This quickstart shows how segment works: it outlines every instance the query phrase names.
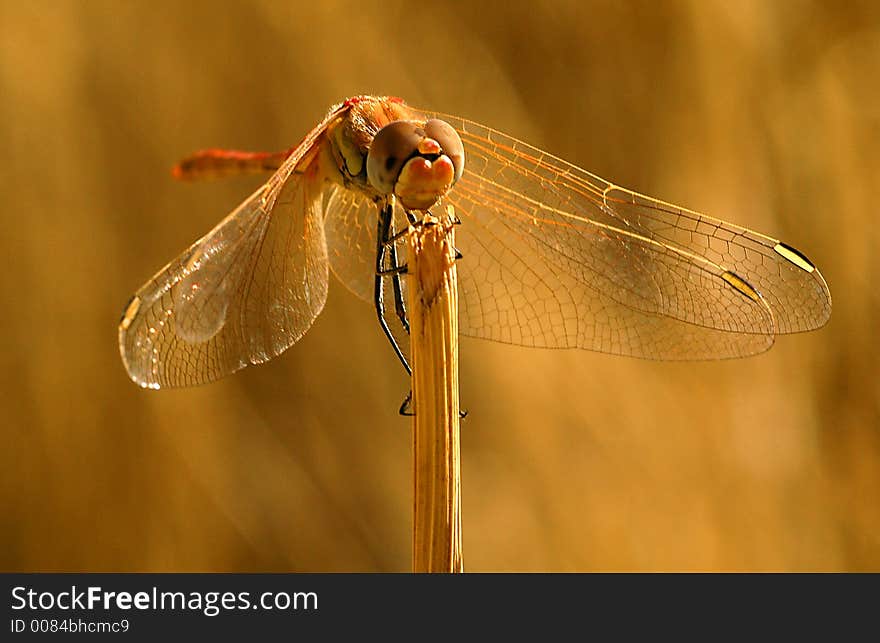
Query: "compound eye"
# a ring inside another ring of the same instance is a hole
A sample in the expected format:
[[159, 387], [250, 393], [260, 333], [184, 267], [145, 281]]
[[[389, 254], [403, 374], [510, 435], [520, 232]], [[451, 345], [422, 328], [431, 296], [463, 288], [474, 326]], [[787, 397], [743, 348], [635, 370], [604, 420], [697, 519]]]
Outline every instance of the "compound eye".
[[427, 121], [424, 127], [424, 132], [426, 137], [436, 140], [441, 146], [443, 154], [449, 157], [452, 162], [455, 169], [455, 182], [461, 178], [463, 172], [465, 159], [463, 144], [459, 135], [453, 127], [444, 121], [437, 119], [432, 119]]
[[405, 121], [395, 121], [382, 128], [375, 136], [370, 146], [367, 156], [367, 176], [370, 183], [379, 193], [385, 195], [392, 194], [404, 164], [417, 152], [419, 144], [425, 136], [425, 128], [417, 123]]

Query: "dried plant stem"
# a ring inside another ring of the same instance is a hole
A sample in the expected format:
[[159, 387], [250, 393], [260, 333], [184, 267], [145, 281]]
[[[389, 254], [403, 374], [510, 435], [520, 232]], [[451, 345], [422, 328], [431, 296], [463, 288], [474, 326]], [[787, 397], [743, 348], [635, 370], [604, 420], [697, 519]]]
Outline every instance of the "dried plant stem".
[[429, 215], [409, 234], [408, 269], [407, 278], [412, 360], [414, 489], [413, 572], [463, 572], [460, 499], [460, 432], [458, 362], [458, 303], [454, 240], [453, 211], [449, 208], [447, 221]]

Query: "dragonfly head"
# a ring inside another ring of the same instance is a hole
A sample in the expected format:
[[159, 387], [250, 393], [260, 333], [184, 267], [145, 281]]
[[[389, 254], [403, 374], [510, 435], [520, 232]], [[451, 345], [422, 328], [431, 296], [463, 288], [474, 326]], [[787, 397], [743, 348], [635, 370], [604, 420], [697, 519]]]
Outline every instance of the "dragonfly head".
[[458, 133], [446, 122], [436, 119], [431, 119], [424, 123], [409, 121], [395, 121], [382, 128], [373, 139], [367, 155], [367, 174], [369, 182], [380, 194], [397, 196], [405, 208], [413, 210], [427, 210], [446, 194], [461, 176], [464, 168], [464, 148]]

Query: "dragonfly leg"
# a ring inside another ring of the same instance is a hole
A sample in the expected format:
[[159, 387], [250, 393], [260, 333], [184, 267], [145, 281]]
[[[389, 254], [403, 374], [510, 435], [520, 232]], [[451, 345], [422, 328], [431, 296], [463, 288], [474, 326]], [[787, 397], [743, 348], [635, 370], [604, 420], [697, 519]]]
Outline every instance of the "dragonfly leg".
[[393, 248], [395, 243], [400, 239], [405, 236], [410, 232], [408, 228], [397, 232], [391, 235], [383, 244]]
[[[408, 362], [389, 327], [385, 317], [385, 311], [383, 279], [386, 274], [391, 274], [393, 279], [400, 279], [400, 273], [396, 265], [390, 271], [385, 271], [385, 261], [388, 248], [385, 242], [393, 235], [393, 203], [385, 203], [380, 209], [378, 218], [377, 241], [376, 273], [374, 285], [374, 302], [380, 326], [391, 344], [398, 358], [408, 374], [413, 374]], [[395, 299], [398, 299], [399, 282], [395, 290]], [[405, 326], [408, 333], [408, 322]]]
[[[401, 274], [406, 274], [405, 266], [403, 266], [404, 270], [392, 275], [392, 288], [394, 299], [396, 314], [408, 335], [410, 332], [410, 326], [402, 291]], [[393, 242], [388, 248], [390, 263], [393, 268], [398, 265], [397, 249]], [[395, 239], [399, 238], [401, 234], [405, 234], [409, 230], [405, 230], [400, 233], [392, 234], [390, 239]], [[393, 219], [390, 232], [393, 232]]]
[[[409, 323], [405, 307], [405, 303], [400, 289], [399, 274], [395, 274], [393, 278], [394, 280], [394, 290], [395, 304], [398, 317], [409, 334], [410, 331]], [[415, 415], [415, 411], [413, 407], [412, 391], [409, 391], [399, 409], [399, 414], [403, 416], [411, 416]], [[406, 214], [412, 225], [423, 225], [411, 212], [407, 211]], [[392, 266], [396, 265], [396, 248], [392, 245], [389, 250]], [[468, 416], [468, 410], [459, 410], [459, 418], [463, 420]], [[455, 256], [456, 260], [463, 258], [463, 255], [455, 248]], [[409, 231], [403, 231], [403, 233], [394, 234], [390, 237], [396, 239], [404, 233]], [[459, 219], [453, 223], [460, 223]]]
[[[409, 375], [413, 374], [411, 368], [389, 328], [385, 316], [384, 292], [382, 278], [391, 277], [396, 314], [408, 335], [410, 327], [402, 290], [401, 274], [406, 274], [407, 265], [398, 265], [397, 247], [394, 243], [408, 233], [408, 229], [395, 233], [393, 221], [393, 204], [387, 203], [380, 209], [377, 236], [377, 253], [374, 298], [380, 324], [401, 362]], [[413, 408], [412, 392], [410, 389], [398, 411], [401, 416], [412, 416], [416, 413]], [[406, 211], [407, 218], [413, 226], [421, 223], [412, 212]], [[469, 414], [466, 410], [459, 410], [459, 416], [462, 420]], [[456, 248], [456, 260], [463, 257]], [[390, 267], [386, 268], [386, 258]]]
[[405, 265], [395, 266], [391, 268], [376, 271], [377, 276], [382, 277], [398, 277], [403, 274], [408, 274], [408, 267], [404, 264]]
[[412, 391], [410, 390], [407, 394], [405, 398], [398, 411], [399, 415], [404, 416], [414, 416], [415, 414], [412, 403]]
[[[410, 326], [402, 290], [401, 276], [404, 272], [394, 272], [391, 276], [396, 315], [405, 329], [406, 333], [410, 334]], [[395, 242], [408, 233], [408, 228], [394, 234], [393, 217], [388, 228], [389, 237], [386, 244], [390, 264], [393, 271], [398, 265], [397, 248]], [[400, 416], [411, 416], [415, 414], [412, 403], [412, 390], [410, 390], [398, 410]]]
[[[410, 390], [400, 407], [398, 412], [400, 416], [410, 417], [416, 415], [413, 406], [412, 391]], [[468, 415], [468, 410], [459, 410], [459, 419], [464, 420]]]

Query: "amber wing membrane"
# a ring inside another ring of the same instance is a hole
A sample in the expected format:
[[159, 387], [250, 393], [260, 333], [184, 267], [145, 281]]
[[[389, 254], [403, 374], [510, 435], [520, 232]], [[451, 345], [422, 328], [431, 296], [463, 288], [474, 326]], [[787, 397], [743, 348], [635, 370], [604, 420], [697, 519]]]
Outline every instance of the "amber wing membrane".
[[464, 223], [457, 231], [457, 243], [464, 256], [459, 269], [462, 333], [503, 342], [540, 347], [575, 347], [652, 359], [678, 360], [740, 357], [769, 349], [776, 334], [809, 330], [825, 324], [831, 312], [830, 294], [821, 274], [802, 254], [770, 237], [620, 188], [570, 164], [493, 129], [454, 116], [424, 112], [424, 118], [442, 118], [458, 130], [466, 147], [465, 173], [447, 198]]
[[341, 111], [341, 105], [314, 129], [268, 181], [215, 228], [160, 271], [135, 294], [125, 310], [119, 328], [120, 351], [128, 373], [137, 384], [151, 388], [186, 386], [210, 382], [251, 364], [263, 362], [284, 351], [304, 334], [324, 306], [327, 294], [328, 264], [323, 225], [323, 181], [305, 162], [327, 126]]
[[325, 235], [327, 242], [329, 263], [336, 277], [354, 294], [367, 301], [373, 301], [377, 246], [377, 237], [378, 211], [375, 203], [360, 193], [335, 185], [329, 188], [326, 197]]

